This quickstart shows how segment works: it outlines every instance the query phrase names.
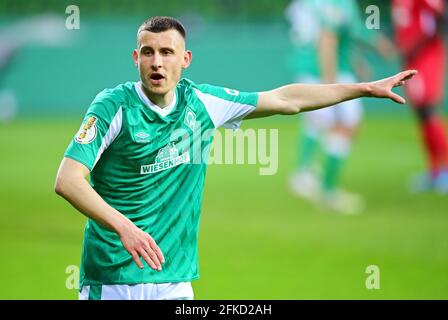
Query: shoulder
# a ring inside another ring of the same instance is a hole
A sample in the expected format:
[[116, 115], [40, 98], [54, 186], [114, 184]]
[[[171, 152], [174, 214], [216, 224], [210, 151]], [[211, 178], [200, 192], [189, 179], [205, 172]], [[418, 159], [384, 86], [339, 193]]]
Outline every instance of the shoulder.
[[178, 84], [182, 85], [195, 96], [202, 100], [201, 98], [205, 95], [225, 99], [230, 99], [238, 94], [237, 90], [230, 89], [223, 87], [204, 83], [200, 84], [195, 83], [189, 79], [183, 78]]
[[128, 100], [132, 92], [133, 88], [135, 84], [134, 82], [125, 82], [127, 83], [120, 84], [113, 88], [107, 88], [98, 93], [94, 99], [92, 103], [108, 102], [109, 103], [117, 103], [124, 102]]
[[177, 88], [184, 88], [188, 90], [198, 90], [204, 93], [213, 93], [217, 91], [224, 90], [226, 90], [226, 88], [214, 85], [208, 84], [198, 84], [189, 79], [185, 78], [182, 78], [179, 82], [177, 86], [179, 87]]
[[191, 80], [187, 78], [183, 78], [179, 81], [178, 86], [179, 87], [186, 87], [184, 88], [194, 87], [196, 86], [195, 82], [194, 82]]
[[210, 94], [217, 94], [221, 91], [224, 90], [228, 90], [228, 89], [221, 87], [209, 84], [198, 84], [189, 79], [185, 78], [183, 78], [179, 81], [178, 86], [178, 88], [183, 89], [186, 91], [192, 91]]
[[258, 92], [241, 92], [237, 90], [225, 87], [208, 84], [197, 84], [187, 79], [183, 79], [179, 82], [179, 86], [184, 86], [186, 90], [185, 91], [187, 97], [192, 97], [201, 101], [205, 106], [211, 105], [233, 104], [237, 103], [242, 104], [247, 104], [255, 106], [257, 102], [258, 98]]
[[190, 96], [193, 92], [194, 94], [194, 89], [197, 89], [197, 84], [195, 83], [191, 80], [186, 78], [183, 78], [178, 82], [177, 87], [178, 92], [180, 92], [184, 95], [186, 96]]
[[116, 114], [120, 109], [129, 104], [134, 88], [135, 82], [125, 82], [127, 83], [120, 84], [113, 88], [107, 88], [98, 93], [92, 102], [90, 108], [89, 107], [90, 112], [105, 116], [107, 118]]

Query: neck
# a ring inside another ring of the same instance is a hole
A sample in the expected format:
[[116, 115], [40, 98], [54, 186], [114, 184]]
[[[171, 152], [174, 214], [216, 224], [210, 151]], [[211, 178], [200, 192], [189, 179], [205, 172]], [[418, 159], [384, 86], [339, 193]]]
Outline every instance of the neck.
[[168, 92], [160, 95], [152, 93], [142, 84], [141, 83], [141, 87], [144, 93], [152, 103], [156, 104], [159, 108], [164, 108], [170, 105], [173, 101], [175, 93], [173, 89]]

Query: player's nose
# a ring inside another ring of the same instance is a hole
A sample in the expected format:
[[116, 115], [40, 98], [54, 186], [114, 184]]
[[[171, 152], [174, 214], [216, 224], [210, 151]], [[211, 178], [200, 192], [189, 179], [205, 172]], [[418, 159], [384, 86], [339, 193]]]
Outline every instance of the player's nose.
[[162, 67], [162, 58], [160, 54], [156, 53], [154, 53], [152, 61], [151, 66], [153, 70], [157, 70]]

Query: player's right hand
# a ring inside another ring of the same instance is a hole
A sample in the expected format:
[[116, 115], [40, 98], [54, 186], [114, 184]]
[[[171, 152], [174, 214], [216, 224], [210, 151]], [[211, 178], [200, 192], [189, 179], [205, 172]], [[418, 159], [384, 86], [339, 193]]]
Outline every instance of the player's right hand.
[[141, 256], [151, 268], [158, 271], [162, 271], [162, 265], [165, 261], [162, 252], [154, 240], [150, 235], [139, 228], [132, 223], [128, 224], [124, 230], [119, 233], [121, 241], [124, 247], [129, 253], [133, 259], [140, 269], [143, 269], [143, 264], [140, 258]]

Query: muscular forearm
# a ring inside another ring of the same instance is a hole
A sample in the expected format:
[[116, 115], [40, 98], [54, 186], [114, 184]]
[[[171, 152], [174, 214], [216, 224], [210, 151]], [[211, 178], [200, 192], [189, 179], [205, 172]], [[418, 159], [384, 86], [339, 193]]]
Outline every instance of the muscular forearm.
[[359, 83], [357, 84], [323, 84], [319, 85], [305, 84], [293, 84], [278, 89], [278, 94], [281, 95], [283, 100], [291, 102], [292, 109], [293, 113], [310, 111], [334, 105], [344, 101], [355, 99], [369, 95], [369, 84]]
[[292, 84], [278, 88], [273, 90], [260, 93], [258, 103], [255, 111], [250, 114], [247, 118], [256, 118], [279, 114], [289, 115], [318, 109], [334, 105], [344, 101], [354, 99], [365, 96], [370, 96], [371, 83], [359, 83], [357, 84]]

